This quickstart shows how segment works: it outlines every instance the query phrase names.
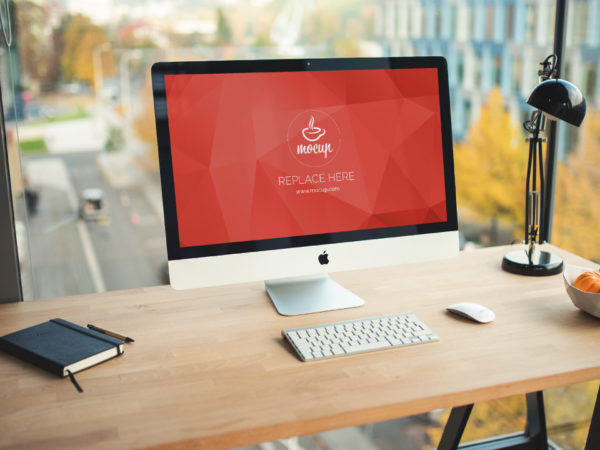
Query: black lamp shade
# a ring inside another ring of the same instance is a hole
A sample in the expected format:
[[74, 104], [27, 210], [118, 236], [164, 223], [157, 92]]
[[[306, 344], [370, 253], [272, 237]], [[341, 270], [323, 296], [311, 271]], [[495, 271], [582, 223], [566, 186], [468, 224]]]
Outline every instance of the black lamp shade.
[[559, 119], [576, 126], [580, 125], [585, 117], [586, 109], [586, 103], [582, 93], [576, 86], [566, 80], [558, 79], [549, 79], [539, 84], [532, 92], [527, 101], [528, 104], [542, 111], [550, 119]]

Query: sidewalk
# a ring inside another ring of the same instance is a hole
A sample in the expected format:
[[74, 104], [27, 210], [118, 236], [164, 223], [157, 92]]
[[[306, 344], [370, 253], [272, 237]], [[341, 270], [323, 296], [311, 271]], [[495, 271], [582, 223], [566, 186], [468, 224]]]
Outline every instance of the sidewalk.
[[66, 153], [88, 151], [102, 151], [108, 136], [108, 127], [104, 121], [93, 118], [86, 118], [48, 124], [44, 128], [44, 138], [49, 154]]
[[162, 193], [158, 174], [150, 173], [139, 165], [134, 154], [125, 150], [113, 152], [101, 152], [95, 160], [100, 172], [110, 185], [116, 189], [137, 189], [143, 194], [150, 205], [153, 211], [162, 222], [163, 218]]

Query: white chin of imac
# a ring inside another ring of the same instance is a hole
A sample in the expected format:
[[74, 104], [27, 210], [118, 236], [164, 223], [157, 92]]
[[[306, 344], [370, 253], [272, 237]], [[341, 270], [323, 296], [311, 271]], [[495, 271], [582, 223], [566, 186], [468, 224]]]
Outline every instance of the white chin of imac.
[[266, 289], [279, 312], [284, 315], [292, 315], [358, 306], [364, 304], [363, 300], [331, 280], [325, 274], [333, 272], [448, 258], [458, 255], [458, 230], [428, 234], [302, 247], [169, 261], [170, 285], [176, 289], [187, 289], [266, 280]]

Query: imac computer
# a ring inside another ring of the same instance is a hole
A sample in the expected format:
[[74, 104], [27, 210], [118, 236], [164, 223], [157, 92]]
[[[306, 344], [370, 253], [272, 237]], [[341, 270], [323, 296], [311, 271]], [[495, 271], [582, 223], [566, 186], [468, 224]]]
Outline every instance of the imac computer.
[[266, 290], [279, 312], [286, 316], [362, 305], [365, 301], [329, 278], [326, 273], [452, 257], [458, 253], [458, 235], [449, 98], [446, 62], [442, 57], [393, 57], [235, 61], [161, 62], [151, 67], [170, 281], [175, 290], [265, 280]]

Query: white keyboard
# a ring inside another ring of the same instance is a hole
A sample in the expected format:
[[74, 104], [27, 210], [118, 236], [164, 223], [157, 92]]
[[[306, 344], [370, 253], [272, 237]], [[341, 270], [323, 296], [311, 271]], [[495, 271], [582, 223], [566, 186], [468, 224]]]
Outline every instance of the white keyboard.
[[413, 313], [396, 314], [306, 327], [282, 330], [282, 334], [292, 345], [302, 360], [305, 361], [409, 345], [424, 343], [439, 340], [438, 336], [423, 322]]

